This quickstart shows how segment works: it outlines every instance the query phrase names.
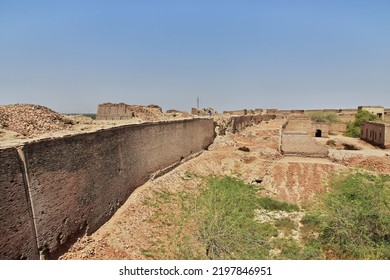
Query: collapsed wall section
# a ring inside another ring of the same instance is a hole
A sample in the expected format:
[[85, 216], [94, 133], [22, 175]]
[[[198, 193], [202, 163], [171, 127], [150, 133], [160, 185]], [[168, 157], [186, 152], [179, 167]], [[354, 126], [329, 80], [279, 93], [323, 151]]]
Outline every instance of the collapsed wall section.
[[25, 188], [22, 164], [18, 158], [17, 150], [13, 148], [0, 149], [0, 259], [38, 259], [38, 251], [36, 247], [34, 228], [30, 211], [28, 195]]
[[[146, 182], [153, 173], [180, 161], [190, 155], [208, 147], [212, 143], [215, 136], [213, 119], [192, 119], [187, 120], [122, 126], [96, 132], [76, 135], [53, 139], [45, 139], [27, 143], [23, 147], [28, 184], [24, 184], [21, 168], [15, 148], [1, 152], [1, 168], [0, 179], [2, 191], [0, 215], [1, 219], [0, 256], [5, 259], [11, 259], [26, 255], [29, 259], [38, 257], [31, 252], [39, 252], [47, 258], [54, 258], [76, 238], [85, 233], [91, 233], [96, 230], [113, 215], [116, 210], [123, 204], [136, 187]], [[31, 230], [27, 199], [23, 187], [28, 185], [31, 202], [31, 209], [34, 214], [36, 231]], [[36, 232], [36, 243], [34, 239], [34, 232]]]
[[275, 115], [247, 115], [243, 116], [240, 116], [232, 117], [231, 120], [232, 133], [235, 133], [249, 126], [261, 123], [263, 121], [268, 121], [275, 118]]

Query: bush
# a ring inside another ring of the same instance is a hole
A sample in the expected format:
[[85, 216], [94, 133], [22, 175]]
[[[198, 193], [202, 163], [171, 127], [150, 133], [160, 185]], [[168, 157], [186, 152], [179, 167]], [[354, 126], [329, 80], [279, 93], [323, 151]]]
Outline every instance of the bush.
[[[390, 259], [390, 176], [380, 175], [375, 175], [365, 172], [357, 172], [355, 173], [343, 174], [333, 179], [332, 184], [333, 190], [325, 195], [323, 205], [324, 221], [320, 237], [323, 243], [325, 250], [332, 252], [332, 258], [353, 259]], [[318, 225], [322, 223], [317, 221]]]
[[266, 210], [277, 211], [277, 210], [282, 211], [290, 212], [299, 211], [299, 206], [295, 205], [296, 204], [291, 204], [284, 202], [279, 201], [266, 197], [262, 197], [258, 199], [260, 207], [266, 209]]
[[356, 138], [360, 136], [360, 127], [363, 122], [370, 121], [374, 121], [379, 120], [378, 116], [375, 115], [366, 110], [359, 110], [355, 115], [355, 119], [353, 122], [349, 122], [347, 125], [347, 129], [346, 136], [352, 137]]
[[275, 227], [268, 223], [259, 223], [254, 220], [254, 211], [258, 206], [259, 203], [257, 198], [255, 186], [246, 184], [239, 180], [229, 177], [211, 177], [208, 181], [208, 185], [204, 192], [197, 200], [197, 208], [199, 212], [197, 218], [200, 222], [199, 234], [201, 242], [205, 247], [206, 254], [209, 259], [262, 259], [267, 258], [270, 247], [269, 240], [272, 236], [277, 236], [277, 231]]
[[323, 122], [330, 123], [328, 122], [335, 123], [340, 122], [340, 120], [337, 114], [333, 112], [310, 112], [312, 113], [308, 113], [308, 115], [311, 119], [312, 120], [318, 122]]

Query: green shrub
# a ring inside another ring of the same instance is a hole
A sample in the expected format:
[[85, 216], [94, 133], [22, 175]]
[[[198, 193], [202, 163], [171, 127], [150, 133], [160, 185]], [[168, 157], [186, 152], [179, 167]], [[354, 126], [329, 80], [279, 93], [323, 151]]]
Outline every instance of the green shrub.
[[197, 201], [197, 208], [199, 212], [198, 218], [200, 222], [199, 234], [201, 242], [205, 247], [206, 254], [209, 259], [263, 259], [268, 257], [268, 253], [271, 248], [268, 240], [273, 236], [277, 236], [277, 231], [275, 227], [268, 223], [259, 223], [254, 220], [254, 210], [258, 208], [259, 202], [256, 193], [255, 186], [248, 185], [239, 180], [229, 177], [209, 177], [207, 188]]
[[364, 172], [343, 174], [334, 178], [331, 183], [333, 189], [329, 193], [325, 195], [323, 203], [324, 221], [321, 231], [320, 239], [322, 240], [325, 250], [330, 250], [334, 258], [351, 259], [390, 259], [390, 176], [376, 175]]
[[355, 120], [352, 122], [348, 122], [347, 127], [347, 131], [345, 135], [347, 136], [356, 138], [360, 136], [360, 126], [363, 122], [370, 121], [374, 121], [379, 120], [378, 116], [375, 115], [366, 110], [359, 110], [355, 115]]
[[328, 122], [335, 123], [340, 122], [340, 120], [337, 114], [333, 112], [310, 112], [312, 113], [308, 113], [308, 115], [311, 119], [312, 120], [317, 122], [321, 122], [330, 123]]

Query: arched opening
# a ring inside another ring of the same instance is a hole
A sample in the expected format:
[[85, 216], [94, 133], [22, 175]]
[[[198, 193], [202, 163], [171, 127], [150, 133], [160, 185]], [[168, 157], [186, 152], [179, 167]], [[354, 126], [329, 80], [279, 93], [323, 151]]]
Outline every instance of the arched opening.
[[322, 137], [322, 131], [319, 129], [317, 129], [315, 135], [315, 137]]

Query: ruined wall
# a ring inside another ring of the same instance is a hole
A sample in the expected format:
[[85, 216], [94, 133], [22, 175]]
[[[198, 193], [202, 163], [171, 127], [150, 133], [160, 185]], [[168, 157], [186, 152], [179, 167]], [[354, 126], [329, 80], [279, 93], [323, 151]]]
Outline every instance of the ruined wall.
[[17, 150], [13, 148], [0, 149], [0, 259], [38, 259], [38, 251], [36, 248], [35, 236], [29, 204], [28, 195], [24, 186], [23, 169], [22, 165], [18, 158]]
[[277, 114], [278, 113], [278, 109], [273, 109], [275, 108], [271, 109], [265, 109], [266, 114]]
[[319, 122], [314, 122], [314, 121], [310, 123], [312, 127], [309, 135], [312, 136], [316, 136], [317, 130], [320, 130], [321, 132], [321, 137], [329, 137], [329, 123]]
[[243, 110], [226, 111], [223, 111], [223, 114], [236, 115], [240, 116], [243, 115], [247, 115], [247, 109], [243, 109]]
[[329, 123], [329, 134], [342, 134], [346, 132], [347, 130], [347, 124], [345, 123]]
[[288, 155], [296, 156], [313, 157], [327, 157], [328, 151], [324, 146], [317, 142], [316, 142], [314, 138], [310, 136], [303, 132], [285, 132], [282, 134], [281, 145], [281, 150], [283, 154]]
[[249, 115], [245, 116], [231, 117], [231, 127], [232, 133], [235, 133], [249, 126], [261, 123], [263, 121], [268, 121], [275, 118], [275, 115]]
[[117, 104], [106, 103], [102, 104], [99, 104], [98, 107], [96, 118], [98, 120], [121, 120], [130, 119], [134, 117], [135, 117], [135, 113], [130, 109], [129, 105], [123, 103]]
[[253, 111], [255, 111], [255, 114], [262, 114], [264, 110], [260, 108], [257, 108]]
[[310, 118], [304, 117], [302, 118], [290, 118], [285, 128], [285, 131], [296, 131], [305, 132], [310, 135], [312, 135], [312, 123]]
[[390, 108], [386, 108], [384, 109], [385, 119], [389, 119], [390, 115]]
[[386, 149], [390, 149], [390, 125], [388, 124], [386, 124], [385, 129], [385, 147]]
[[[46, 139], [25, 144], [23, 150], [29, 177], [29, 191], [31, 195], [32, 209], [35, 216], [38, 249], [29, 244], [21, 251], [26, 252], [33, 250], [38, 251], [49, 257], [54, 257], [64, 246], [67, 242], [84, 233], [91, 233], [100, 227], [124, 202], [136, 187], [146, 182], [154, 172], [167, 167], [190, 155], [208, 147], [212, 142], [215, 136], [213, 119], [194, 119], [177, 121], [122, 126], [92, 133], [82, 134], [55, 139]], [[11, 181], [12, 174], [20, 174], [15, 170], [0, 175], [1, 181]], [[9, 156], [14, 162], [8, 162], [14, 166], [19, 166], [16, 155]], [[1, 220], [0, 228], [11, 228], [9, 222]], [[23, 242], [16, 240], [12, 242], [13, 246], [20, 246], [26, 241], [23, 237]], [[22, 214], [15, 214], [23, 218], [25, 214], [25, 207], [18, 206]], [[13, 258], [16, 256], [4, 255], [5, 258]], [[2, 246], [5, 239], [0, 239]], [[19, 201], [17, 205], [23, 204]]]
[[386, 123], [374, 122], [365, 122], [361, 124], [360, 135], [361, 139], [373, 144], [384, 148], [390, 146], [390, 131], [389, 133], [390, 126], [385, 124]]

